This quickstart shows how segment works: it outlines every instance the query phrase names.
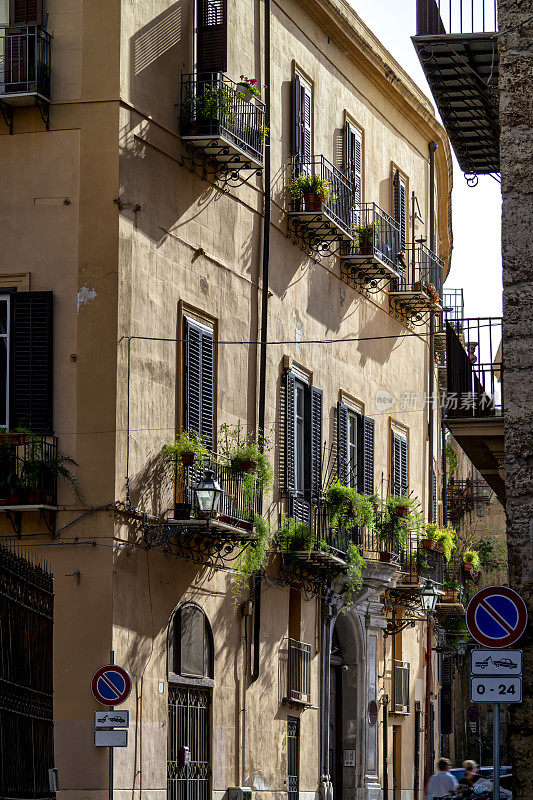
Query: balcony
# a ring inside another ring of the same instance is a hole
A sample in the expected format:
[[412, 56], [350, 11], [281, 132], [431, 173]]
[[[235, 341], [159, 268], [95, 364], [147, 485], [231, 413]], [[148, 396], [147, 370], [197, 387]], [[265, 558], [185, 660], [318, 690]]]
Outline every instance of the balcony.
[[406, 244], [405, 256], [401, 257], [402, 262], [399, 279], [390, 286], [389, 297], [392, 308], [403, 316], [407, 317], [413, 322], [423, 322], [429, 312], [442, 310], [443, 276], [444, 262], [434, 253], [422, 243]]
[[353, 191], [350, 183], [343, 173], [323, 156], [319, 155], [305, 161], [295, 158], [291, 164], [292, 176], [289, 186], [305, 178], [316, 179], [325, 189], [325, 197], [312, 192], [299, 195], [296, 189], [292, 190], [289, 208], [289, 232], [297, 243], [302, 244], [310, 250], [318, 252], [331, 252], [345, 242], [352, 242], [352, 221]]
[[417, 0], [417, 33], [412, 40], [461, 168], [475, 183], [477, 174], [499, 172], [499, 107], [498, 86], [499, 68], [498, 49], [494, 35], [497, 30], [497, 3], [493, 0], [445, 0]]
[[400, 278], [399, 271], [401, 265], [398, 259], [400, 251], [400, 231], [397, 223], [375, 203], [367, 203], [352, 209], [352, 241], [344, 244], [341, 253], [341, 275], [349, 284], [360, 282], [367, 288], [379, 288], [385, 279]]
[[[212, 454], [201, 467], [176, 465], [175, 476], [175, 495], [174, 518], [161, 521], [143, 521], [144, 543], [149, 548], [161, 547], [164, 551], [194, 562], [214, 566], [226, 566], [239, 557], [245, 547], [253, 546], [257, 538], [254, 529], [254, 516], [262, 511], [262, 495], [257, 486], [251, 493], [245, 489], [243, 476], [235, 473], [228, 460], [219, 455]], [[197, 482], [205, 476], [207, 470], [211, 471], [215, 480], [222, 490], [218, 510], [210, 515], [199, 510], [194, 489]]]
[[502, 318], [484, 318], [466, 319], [446, 325], [446, 358], [447, 390], [444, 408], [446, 425], [469, 459], [495, 493], [501, 503], [505, 504], [505, 486], [503, 466], [504, 452], [504, 370], [502, 360]]
[[452, 479], [448, 482], [446, 495], [447, 503], [447, 514], [450, 521], [456, 526], [466, 513], [471, 513], [477, 505], [489, 503], [492, 492], [485, 481], [471, 478], [461, 479]]
[[14, 27], [0, 26], [0, 107], [12, 134], [13, 130], [13, 107], [38, 105], [48, 129], [48, 109], [50, 100], [51, 52], [51, 35], [41, 26], [31, 25]]
[[207, 169], [212, 166], [218, 177], [249, 169], [257, 170], [262, 168], [265, 133], [265, 106], [256, 96], [247, 101], [242, 87], [221, 73], [182, 74], [180, 109], [180, 135], [194, 157], [200, 157]]
[[21, 534], [21, 520], [23, 512], [38, 511], [45, 522], [51, 534], [55, 528], [55, 513], [57, 508], [58, 442], [57, 437], [37, 434], [5, 433], [0, 435], [0, 512], [6, 513], [16, 533]]
[[392, 704], [391, 713], [398, 714], [409, 714], [410, 708], [409, 694], [410, 686], [410, 663], [400, 660], [394, 659], [392, 663], [393, 676], [392, 697]]
[[428, 580], [440, 589], [444, 582], [445, 566], [445, 559], [442, 547], [432, 540], [426, 545], [426, 540], [421, 540], [415, 535], [409, 535], [401, 553], [401, 581], [396, 588], [404, 591], [417, 593]]
[[292, 705], [310, 705], [311, 701], [311, 645], [291, 638], [289, 638], [287, 685], [287, 695], [285, 701]]

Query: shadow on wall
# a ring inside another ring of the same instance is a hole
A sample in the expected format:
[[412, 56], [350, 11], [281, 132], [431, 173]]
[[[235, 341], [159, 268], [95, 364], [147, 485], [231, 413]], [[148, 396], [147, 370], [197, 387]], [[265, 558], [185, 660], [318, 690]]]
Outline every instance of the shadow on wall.
[[135, 33], [130, 39], [130, 101], [145, 113], [159, 117], [163, 114], [167, 125], [177, 132], [177, 112], [176, 105], [179, 100], [180, 72], [191, 72], [189, 24], [191, 4], [186, 0], [179, 0]]

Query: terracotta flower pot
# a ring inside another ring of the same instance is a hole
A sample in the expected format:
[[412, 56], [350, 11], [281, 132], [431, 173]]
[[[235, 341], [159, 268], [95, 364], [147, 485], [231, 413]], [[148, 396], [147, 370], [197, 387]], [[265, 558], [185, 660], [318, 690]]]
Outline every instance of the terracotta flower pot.
[[314, 192], [303, 194], [304, 205], [305, 211], [310, 212], [317, 211], [321, 211], [322, 207], [322, 198]]
[[404, 518], [408, 517], [408, 506], [399, 505], [397, 506], [396, 507], [396, 513], [397, 517]]
[[444, 603], [456, 603], [459, 597], [459, 593], [457, 590], [445, 591], [444, 595], [440, 598], [439, 602]]
[[247, 459], [242, 461], [237, 462], [238, 469], [243, 473], [249, 473], [253, 471], [257, 468], [257, 461], [251, 459]]
[[414, 291], [421, 291], [422, 287], [420, 282], [415, 282], [413, 287]]
[[431, 539], [422, 539], [422, 546], [425, 550], [434, 552], [442, 554], [444, 553], [444, 548], [441, 543]]
[[379, 557], [380, 561], [386, 563], [390, 563], [392, 559], [392, 553], [391, 553], [387, 551], [380, 551], [379, 553]]
[[9, 497], [9, 505], [20, 505], [22, 501], [22, 496], [18, 493], [12, 493]]
[[15, 446], [20, 446], [24, 444], [26, 439], [26, 435], [25, 434], [17, 433], [8, 434], [10, 442]]
[[181, 457], [182, 463], [185, 466], [192, 466], [194, 463], [195, 459], [195, 455], [194, 451], [187, 451], [182, 453]]
[[361, 255], [371, 255], [373, 247], [372, 248], [372, 243], [368, 242], [363, 243], [359, 244], [358, 248]]
[[473, 564], [469, 562], [464, 562], [463, 567], [463, 568], [465, 575], [472, 579], [475, 577], [476, 571]]

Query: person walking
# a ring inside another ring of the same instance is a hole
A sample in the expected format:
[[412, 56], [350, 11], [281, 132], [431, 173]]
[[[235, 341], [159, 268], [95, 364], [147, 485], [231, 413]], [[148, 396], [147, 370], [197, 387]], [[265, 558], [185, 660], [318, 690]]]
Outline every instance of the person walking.
[[456, 790], [458, 786], [457, 779], [450, 773], [451, 763], [447, 758], [441, 758], [438, 762], [438, 772], [432, 775], [429, 780], [427, 790], [427, 800], [442, 800]]
[[466, 773], [464, 777], [459, 781], [459, 785], [466, 786], [471, 788], [479, 780], [481, 776], [477, 772], [477, 764], [472, 760], [465, 760], [462, 765]]

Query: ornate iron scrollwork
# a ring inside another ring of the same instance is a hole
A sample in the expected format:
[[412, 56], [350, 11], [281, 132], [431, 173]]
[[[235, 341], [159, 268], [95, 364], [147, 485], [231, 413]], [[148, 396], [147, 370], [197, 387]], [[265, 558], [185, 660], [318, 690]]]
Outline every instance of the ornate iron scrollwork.
[[[194, 172], [201, 172], [204, 179], [210, 177], [214, 180], [222, 183], [227, 186], [237, 187], [246, 183], [255, 175], [262, 175], [262, 170], [242, 156], [235, 154], [228, 145], [221, 145], [215, 138], [202, 147], [188, 141], [183, 142], [186, 153], [182, 154], [181, 161], [183, 166], [187, 165]], [[243, 176], [244, 172], [249, 173]]]

